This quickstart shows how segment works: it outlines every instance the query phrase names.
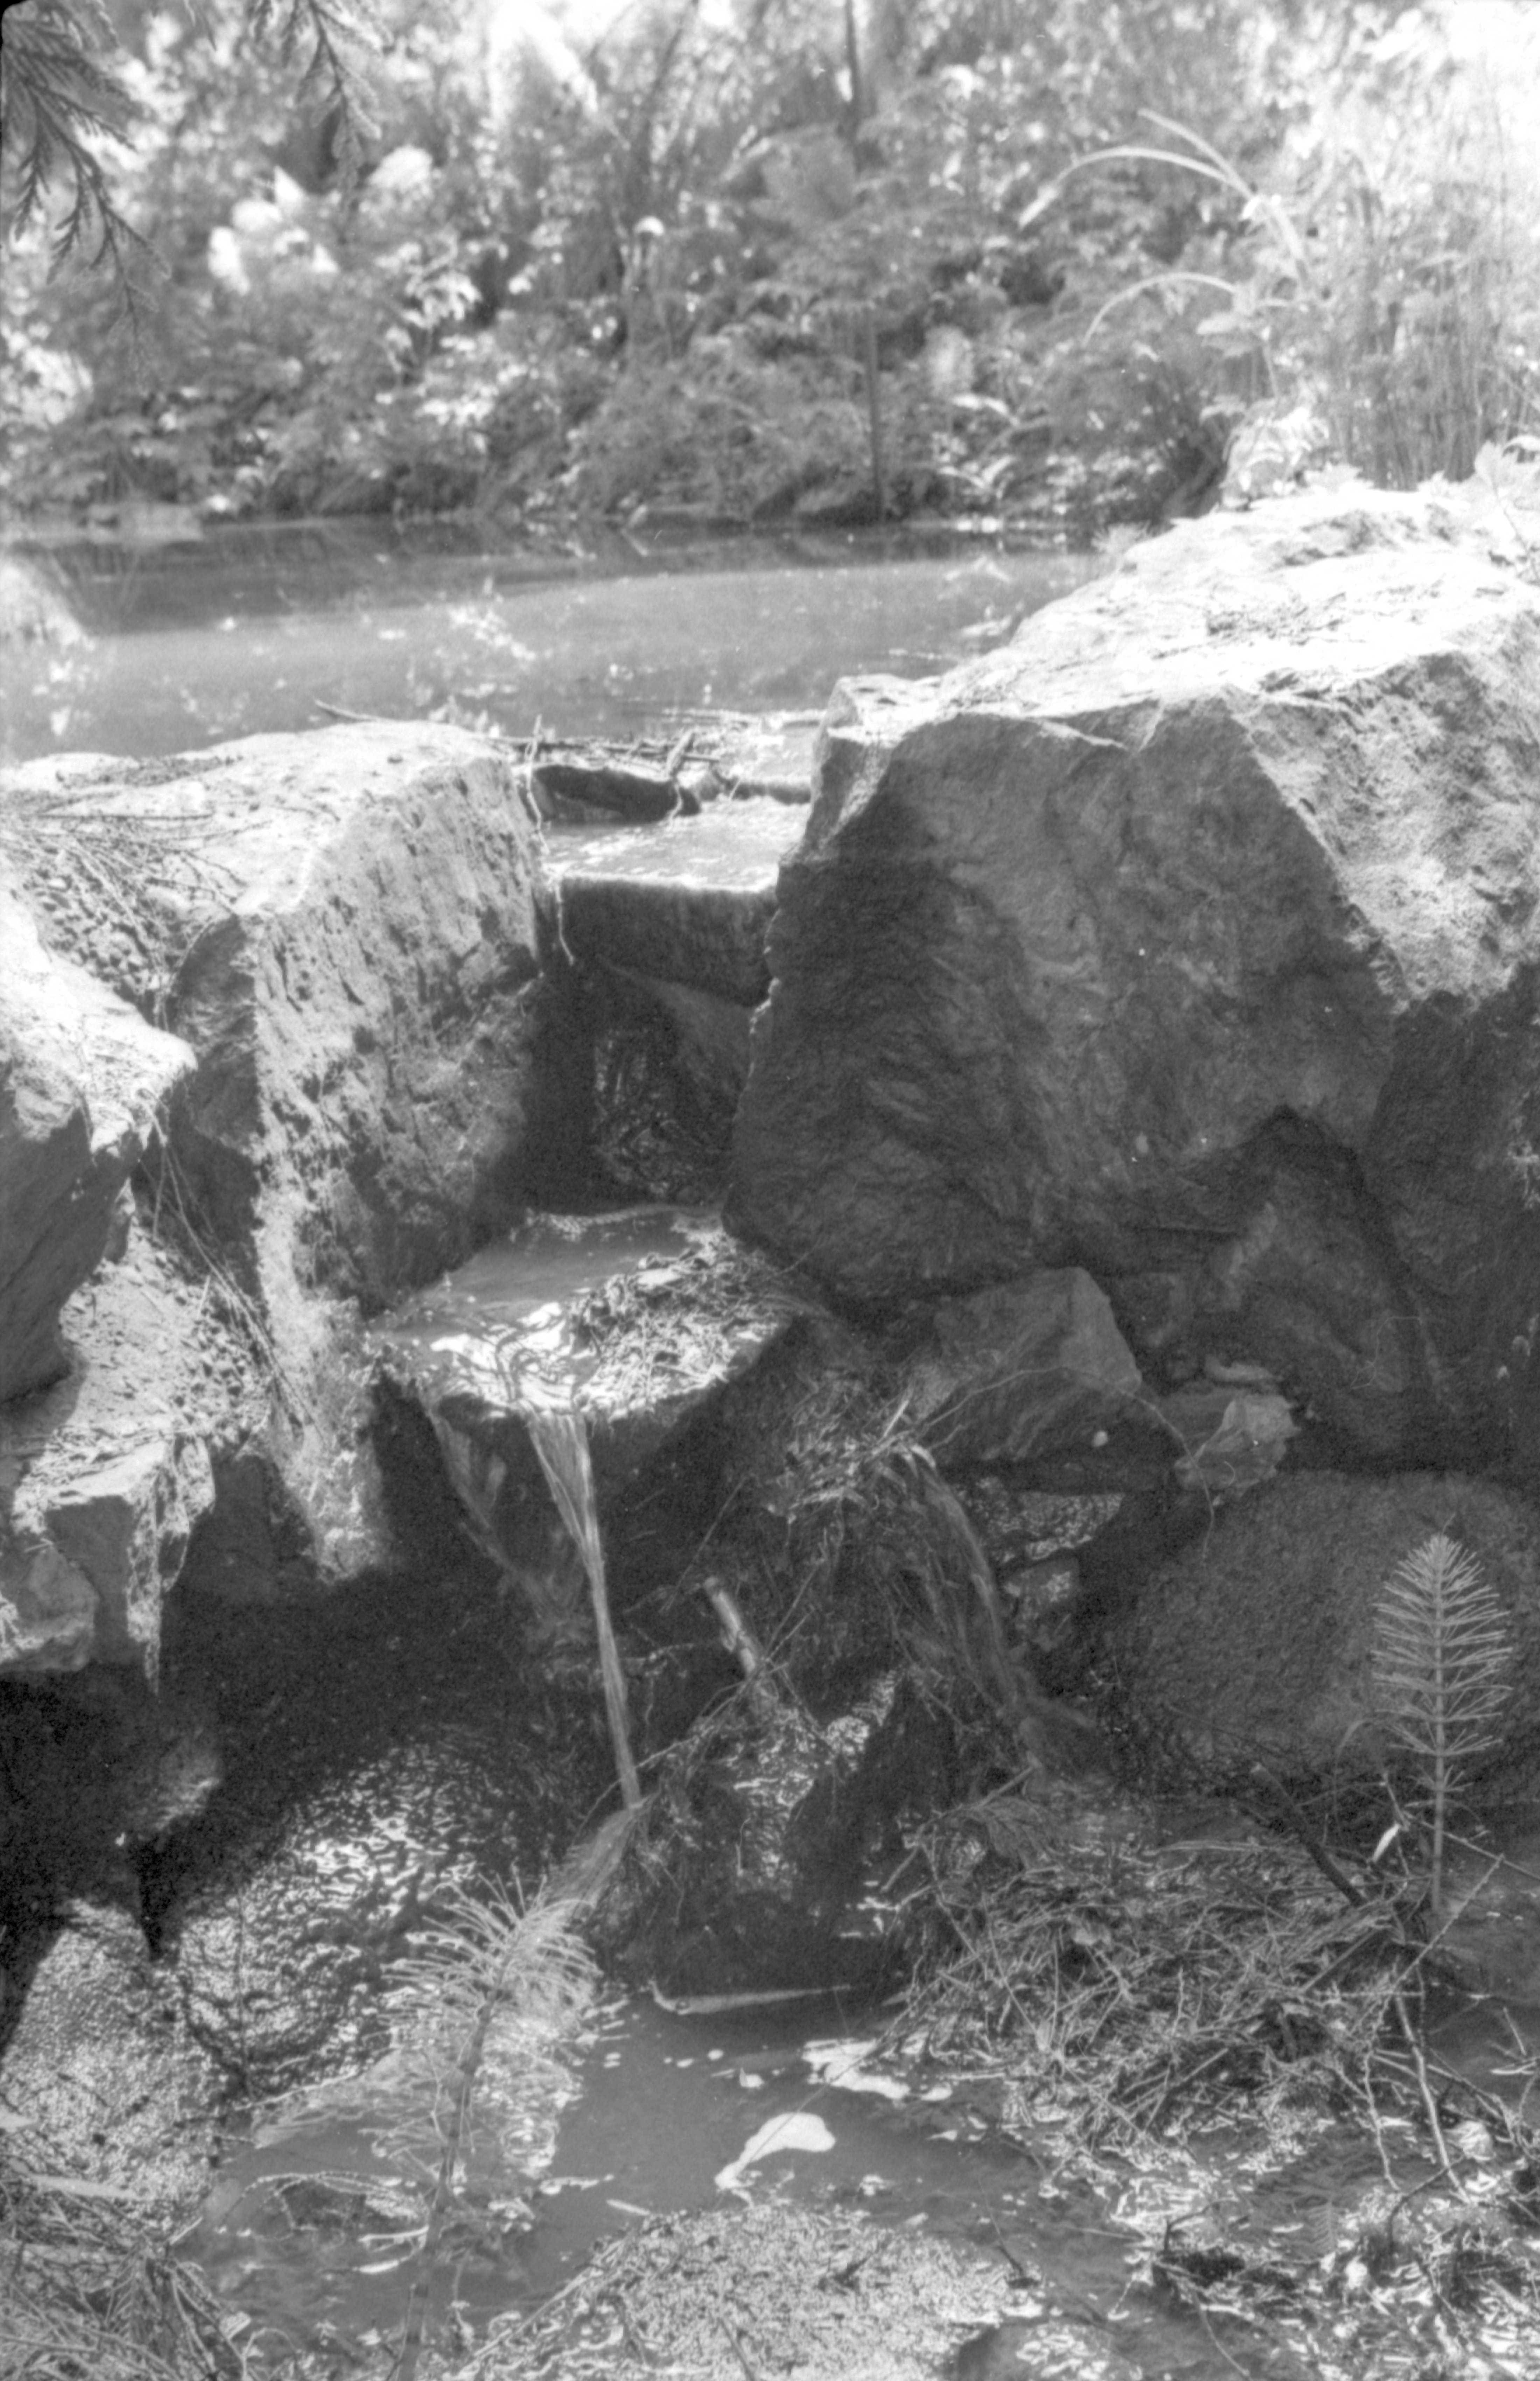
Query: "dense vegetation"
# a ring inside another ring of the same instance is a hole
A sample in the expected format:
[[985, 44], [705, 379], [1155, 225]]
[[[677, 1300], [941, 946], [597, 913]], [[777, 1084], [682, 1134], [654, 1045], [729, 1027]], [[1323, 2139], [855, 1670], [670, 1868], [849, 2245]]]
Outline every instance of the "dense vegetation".
[[[1484, 444], [1540, 437], [1540, 7], [1388, 0], [668, 0], [599, 10], [512, 0], [383, 0], [369, 18], [338, 1], [24, 0], [7, 14], [7, 247], [3, 320], [4, 495], [16, 511], [169, 501], [214, 517], [479, 507], [511, 524], [590, 513], [766, 520], [943, 512], [1088, 530], [1191, 508], [1212, 489], [1243, 418], [1254, 475], [1330, 453], [1391, 485], [1468, 472]], [[40, 205], [23, 205], [37, 140], [36, 68], [11, 37], [27, 23], [77, 40], [86, 166], [56, 140]], [[1460, 55], [1473, 16], [1497, 24], [1501, 72]]]

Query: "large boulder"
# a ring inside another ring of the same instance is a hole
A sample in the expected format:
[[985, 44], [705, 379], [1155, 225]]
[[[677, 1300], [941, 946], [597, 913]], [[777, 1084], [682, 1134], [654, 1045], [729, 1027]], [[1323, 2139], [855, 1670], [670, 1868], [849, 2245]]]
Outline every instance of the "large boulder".
[[1501, 1611], [1509, 1654], [1498, 1679], [1504, 1691], [1495, 1736], [1471, 1782], [1484, 1784], [1484, 1799], [1501, 1803], [1531, 1801], [1540, 1768], [1535, 1716], [1540, 1682], [1540, 1513], [1526, 1500], [1491, 1483], [1432, 1471], [1364, 1479], [1324, 1471], [1282, 1477], [1227, 1508], [1189, 1545], [1159, 1566], [1108, 1626], [1104, 1641], [1128, 1720], [1152, 1749], [1220, 1776], [1248, 1773], [1258, 1761], [1291, 1778], [1375, 1772], [1394, 1749], [1375, 1676], [1376, 1606], [1397, 1567], [1437, 1534], [1446, 1533], [1473, 1558]]
[[[528, 1185], [573, 1162], [576, 1127], [545, 1093], [561, 1070], [542, 1066], [544, 900], [538, 828], [506, 760], [483, 739], [449, 728], [393, 723], [252, 738], [167, 762], [54, 761], [13, 772], [5, 800], [20, 868], [51, 936], [175, 1029], [197, 1057], [167, 1119], [156, 1200], [161, 1224], [194, 1256], [263, 1358], [276, 1419], [253, 1448], [219, 1448], [230, 1486], [266, 1501], [274, 1459], [324, 1567], [345, 1572], [377, 1552], [377, 1506], [361, 1447], [362, 1376], [347, 1323], [454, 1264], [513, 1217]], [[62, 867], [59, 835], [72, 836], [92, 866]]]
[[69, 1361], [57, 1326], [62, 1305], [99, 1263], [108, 1241], [118, 1195], [168, 1094], [191, 1070], [194, 1058], [185, 1044], [156, 1029], [79, 966], [46, 946], [30, 910], [9, 884], [0, 884], [0, 1404], [57, 1380]]
[[1103, 1285], [1137, 1361], [1168, 1386], [1214, 1359], [1265, 1367], [1356, 1458], [1443, 1462], [1540, 1454], [1540, 1036], [1534, 924], [1540, 896], [1540, 591], [1431, 496], [1385, 496], [1352, 484], [1191, 524], [1134, 551], [1117, 573], [1031, 617], [1011, 647], [927, 686], [855, 682], [835, 694], [805, 841], [782, 872], [771, 972], [736, 1129], [731, 1219], [848, 1302], [965, 1291], [1041, 1267], [1084, 1266]]

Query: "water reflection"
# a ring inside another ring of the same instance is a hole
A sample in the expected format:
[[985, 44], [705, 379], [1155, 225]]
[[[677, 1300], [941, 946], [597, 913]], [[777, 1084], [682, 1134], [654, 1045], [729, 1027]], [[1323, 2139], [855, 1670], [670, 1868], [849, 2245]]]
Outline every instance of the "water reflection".
[[19, 644], [8, 654], [0, 755], [12, 762], [56, 750], [100, 750], [146, 756], [249, 733], [316, 727], [333, 710], [397, 718], [443, 711], [507, 734], [625, 735], [678, 710], [734, 708], [757, 713], [822, 703], [838, 676], [874, 669], [924, 676], [964, 656], [970, 642], [1079, 583], [1086, 564], [1064, 556], [982, 553], [853, 558], [848, 550], [744, 544], [709, 549], [708, 558], [633, 555], [628, 572], [528, 579], [529, 561], [396, 549], [337, 553], [330, 543], [287, 555], [281, 570], [263, 554], [236, 561], [212, 539], [156, 556], [138, 571], [76, 575], [77, 598], [92, 636], [70, 649]]

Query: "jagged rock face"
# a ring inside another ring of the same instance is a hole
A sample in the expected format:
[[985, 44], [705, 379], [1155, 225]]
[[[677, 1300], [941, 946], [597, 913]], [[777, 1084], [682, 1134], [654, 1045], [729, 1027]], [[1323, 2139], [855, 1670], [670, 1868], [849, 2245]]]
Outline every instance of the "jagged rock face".
[[[377, 1481], [363, 1436], [365, 1374], [349, 1301], [375, 1308], [456, 1261], [510, 1219], [531, 1178], [560, 1165], [565, 1123], [541, 1056], [541, 884], [535, 824], [505, 763], [481, 739], [406, 723], [248, 739], [182, 759], [141, 763], [79, 755], [13, 772], [0, 819], [30, 910], [64, 959], [46, 959], [26, 911], [6, 930], [5, 991], [22, 1055], [11, 1079], [3, 1263], [19, 1257], [3, 1337], [12, 1388], [68, 1373], [54, 1389], [6, 1413], [0, 1435], [0, 1670], [62, 1671], [96, 1658], [155, 1667], [161, 1602], [219, 1484], [233, 1487], [200, 1582], [223, 1587], [236, 1544], [267, 1572], [358, 1569], [384, 1547]], [[181, 1252], [175, 1267], [152, 1245], [97, 1273], [67, 1323], [68, 1357], [53, 1331], [59, 1304], [103, 1256], [111, 1209], [162, 1094], [172, 1086], [146, 1207]], [[180, 1038], [152, 1031], [120, 995], [168, 1020]], [[246, 1523], [254, 1510], [271, 1520], [261, 1546]]]
[[101, 1260], [110, 1236], [115, 1202], [163, 1101], [193, 1067], [187, 1045], [151, 1026], [130, 1007], [78, 966], [46, 948], [29, 910], [7, 885], [0, 885], [0, 1404], [55, 1381], [68, 1364], [57, 1323], [64, 1303]]
[[157, 805], [215, 802], [223, 824], [217, 859], [227, 885], [200, 918], [169, 994], [168, 1015], [199, 1054], [199, 1074], [180, 1105], [174, 1142], [225, 1243], [283, 1244], [299, 1279], [376, 1305], [456, 1260], [514, 1211], [532, 1127], [539, 940], [535, 828], [504, 763], [479, 738], [403, 723], [249, 739], [196, 757], [196, 776], [154, 789]]
[[127, 1225], [121, 1243], [64, 1310], [71, 1370], [49, 1390], [0, 1409], [0, 1671], [21, 1675], [67, 1671], [91, 1661], [135, 1665], [153, 1680], [158, 1664], [163, 1598], [181, 1571], [194, 1527], [212, 1507], [215, 1489], [208, 1444], [228, 1435], [241, 1415], [254, 1425], [264, 1403], [246, 1354], [196, 1284], [136, 1222]]
[[1534, 916], [1540, 895], [1540, 591], [1445, 528], [1436, 504], [1348, 488], [1192, 524], [1136, 553], [1119, 573], [1033, 617], [1011, 647], [926, 688], [860, 682], [838, 691], [824, 729], [815, 804], [803, 845], [782, 872], [769, 1007], [760, 1014], [734, 1148], [732, 1220], [844, 1299], [879, 1303], [1079, 1264], [1099, 1280], [1141, 1364], [1178, 1379], [1210, 1355], [1264, 1364], [1363, 1457], [1448, 1460], [1540, 1449], [1540, 1372], [1530, 1360], [1540, 1307], [1540, 1034]]

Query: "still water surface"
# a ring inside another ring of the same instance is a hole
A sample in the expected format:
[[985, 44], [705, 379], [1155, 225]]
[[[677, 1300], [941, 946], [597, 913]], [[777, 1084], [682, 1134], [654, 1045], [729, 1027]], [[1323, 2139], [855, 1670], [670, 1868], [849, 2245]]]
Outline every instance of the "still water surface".
[[144, 757], [256, 732], [321, 726], [333, 709], [393, 717], [450, 715], [523, 738], [539, 725], [557, 735], [628, 737], [683, 711], [820, 709], [839, 676], [874, 670], [922, 676], [965, 656], [972, 634], [1002, 625], [1081, 582], [1088, 566], [1077, 557], [973, 550], [918, 553], [869, 540], [744, 541], [671, 552], [614, 543], [593, 555], [545, 557], [446, 549], [443, 532], [314, 526], [228, 532], [140, 553], [80, 547], [55, 556], [90, 637], [66, 649], [21, 644], [8, 653], [0, 756], [14, 761], [57, 750], [99, 751]]

